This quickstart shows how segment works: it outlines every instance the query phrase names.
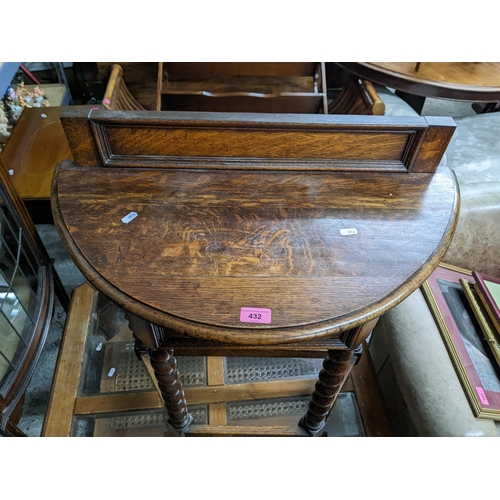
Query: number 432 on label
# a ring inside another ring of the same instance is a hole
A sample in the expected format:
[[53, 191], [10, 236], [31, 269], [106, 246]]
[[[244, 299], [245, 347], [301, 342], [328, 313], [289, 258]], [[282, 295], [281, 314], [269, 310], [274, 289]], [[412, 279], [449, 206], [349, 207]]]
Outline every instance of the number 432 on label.
[[271, 309], [261, 308], [249, 308], [243, 307], [240, 311], [240, 322], [256, 323], [271, 324]]

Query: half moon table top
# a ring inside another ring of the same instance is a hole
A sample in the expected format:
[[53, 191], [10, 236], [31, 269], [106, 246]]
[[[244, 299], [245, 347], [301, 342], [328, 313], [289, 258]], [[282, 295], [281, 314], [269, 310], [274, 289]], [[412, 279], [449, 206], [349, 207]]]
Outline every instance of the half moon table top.
[[416, 62], [342, 62], [336, 64], [348, 71], [360, 77], [381, 85], [390, 87], [400, 91], [421, 96], [473, 102], [500, 102], [500, 63], [496, 62], [421, 62], [417, 70]]
[[[452, 236], [457, 218], [459, 200], [455, 176], [447, 167], [439, 167], [435, 173], [419, 173], [316, 171], [312, 172], [133, 168], [81, 168], [68, 161], [59, 165], [54, 176], [52, 199], [55, 222], [63, 240], [76, 263], [91, 284], [126, 309], [152, 322], [198, 338], [247, 344], [269, 344], [324, 337], [362, 324], [390, 309], [419, 286], [440, 262]], [[241, 321], [241, 308], [271, 309], [271, 322], [266, 324]], [[138, 215], [127, 223], [122, 220], [133, 211]]]

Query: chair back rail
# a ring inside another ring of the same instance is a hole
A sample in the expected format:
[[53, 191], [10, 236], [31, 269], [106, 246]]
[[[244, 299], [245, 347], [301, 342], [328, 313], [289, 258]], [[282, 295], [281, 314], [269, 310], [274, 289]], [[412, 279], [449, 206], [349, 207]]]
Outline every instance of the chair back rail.
[[121, 66], [115, 63], [111, 68], [110, 75], [103, 99], [103, 106], [109, 110], [146, 110], [132, 95], [125, 84], [123, 77], [123, 70]]
[[361, 80], [353, 76], [338, 96], [328, 105], [328, 114], [354, 114], [381, 115], [385, 115], [385, 104], [376, 91], [372, 83], [366, 80]]

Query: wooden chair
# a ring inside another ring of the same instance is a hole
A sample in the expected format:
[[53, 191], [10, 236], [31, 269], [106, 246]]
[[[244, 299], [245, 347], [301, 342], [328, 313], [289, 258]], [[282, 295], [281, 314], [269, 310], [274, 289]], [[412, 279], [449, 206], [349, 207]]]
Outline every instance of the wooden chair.
[[144, 110], [147, 109], [135, 99], [128, 89], [123, 78], [123, 70], [121, 66], [117, 64], [111, 65], [110, 75], [102, 103], [104, 107], [110, 110]]
[[362, 80], [356, 77], [352, 77], [337, 97], [328, 105], [328, 114], [351, 114], [374, 115], [385, 115], [385, 105], [375, 89], [372, 83], [366, 80]]

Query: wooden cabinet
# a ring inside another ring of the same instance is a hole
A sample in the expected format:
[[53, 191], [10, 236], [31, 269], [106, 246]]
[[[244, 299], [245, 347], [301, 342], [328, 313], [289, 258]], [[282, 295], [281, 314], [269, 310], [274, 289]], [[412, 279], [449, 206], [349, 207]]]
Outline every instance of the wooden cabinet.
[[279, 63], [271, 62], [261, 63], [257, 62], [193, 63], [166, 63], [159, 63], [158, 86], [162, 110], [183, 111], [257, 112], [272, 113], [325, 113], [327, 108], [325, 68], [324, 63], [309, 62]]
[[99, 63], [101, 74], [110, 73], [103, 105], [109, 109], [132, 110], [231, 112], [311, 114], [352, 114], [383, 115], [385, 107], [371, 83], [354, 78], [348, 78], [342, 85], [341, 91], [328, 106], [327, 73], [323, 62], [262, 63], [256, 62], [195, 62], [121, 63]]
[[[18, 405], [31, 378], [46, 338], [51, 320], [56, 289], [62, 304], [67, 308], [69, 300], [53, 268], [52, 264], [17, 192], [0, 157], [0, 417], [0, 434], [23, 435], [15, 425], [20, 413]], [[17, 416], [11, 421], [12, 414]]]

